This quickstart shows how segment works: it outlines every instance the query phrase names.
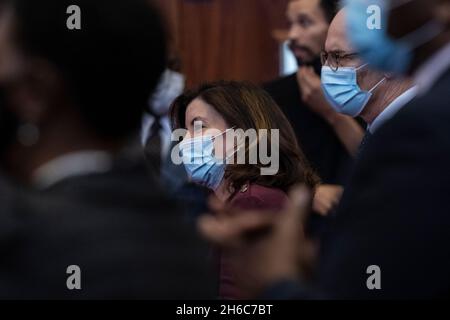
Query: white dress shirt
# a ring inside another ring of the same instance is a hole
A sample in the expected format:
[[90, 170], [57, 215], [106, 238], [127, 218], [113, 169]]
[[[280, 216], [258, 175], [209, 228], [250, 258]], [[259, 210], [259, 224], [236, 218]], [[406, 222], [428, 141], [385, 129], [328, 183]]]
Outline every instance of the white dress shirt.
[[113, 158], [111, 154], [105, 151], [91, 150], [85, 150], [81, 151], [68, 153], [49, 161], [38, 168], [33, 174], [33, 185], [40, 190], [48, 188], [57, 183], [63, 180], [71, 177], [99, 173], [104, 173], [111, 170], [113, 163]]
[[[176, 98], [181, 95], [185, 87], [185, 77], [180, 73], [167, 69], [163, 74], [157, 87], [149, 102], [149, 106], [154, 114], [161, 115], [160, 120], [161, 129], [160, 129], [159, 133], [161, 140], [161, 155], [163, 163], [167, 159], [172, 143], [172, 134], [170, 120], [168, 116], [169, 110], [171, 105]], [[155, 119], [151, 114], [147, 113], [143, 116], [141, 131], [141, 143], [144, 148], [151, 133], [151, 129]]]
[[[166, 160], [169, 153], [172, 141], [171, 142], [172, 134], [171, 128], [170, 121], [167, 115], [160, 118], [160, 124], [162, 128], [160, 129], [159, 134], [161, 141], [161, 156], [163, 161]], [[145, 114], [143, 118], [142, 124], [141, 135], [141, 141], [143, 148], [145, 146], [150, 134], [151, 128], [155, 120], [155, 118], [149, 114]]]
[[383, 124], [391, 118], [404, 106], [411, 101], [414, 97], [426, 94], [439, 79], [450, 67], [450, 43], [430, 57], [414, 74], [414, 80], [415, 86], [400, 96], [387, 107], [373, 122], [369, 127], [370, 132], [373, 133]]

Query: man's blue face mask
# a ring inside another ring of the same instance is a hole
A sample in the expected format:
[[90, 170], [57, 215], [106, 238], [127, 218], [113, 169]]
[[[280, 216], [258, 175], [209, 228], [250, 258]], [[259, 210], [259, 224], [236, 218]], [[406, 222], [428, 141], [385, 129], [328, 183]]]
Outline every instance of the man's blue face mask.
[[321, 79], [323, 92], [327, 100], [336, 112], [354, 117], [359, 116], [369, 101], [372, 96], [373, 91], [387, 79], [385, 77], [380, 81], [369, 91], [365, 91], [360, 88], [357, 82], [357, 71], [367, 66], [367, 63], [357, 68], [351, 67], [339, 67], [337, 71], [335, 71], [328, 66], [323, 66]]
[[[368, 63], [373, 67], [380, 70], [401, 74], [406, 74], [411, 67], [414, 50], [424, 44], [436, 37], [442, 30], [442, 26], [433, 21], [428, 22], [418, 29], [401, 39], [397, 40], [393, 39], [387, 34], [389, 13], [392, 9], [397, 8], [414, 0], [345, 0], [345, 8], [347, 16], [347, 33], [350, 41], [363, 60]], [[375, 23], [371, 26], [371, 14], [380, 9], [380, 20], [378, 25]]]

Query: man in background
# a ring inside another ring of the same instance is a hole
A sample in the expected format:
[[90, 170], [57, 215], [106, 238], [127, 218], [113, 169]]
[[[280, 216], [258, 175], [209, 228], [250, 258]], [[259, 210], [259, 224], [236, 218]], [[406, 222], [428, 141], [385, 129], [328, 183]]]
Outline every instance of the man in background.
[[[322, 87], [327, 100], [336, 112], [353, 117], [360, 117], [367, 123], [367, 131], [359, 152], [359, 158], [363, 150], [370, 141], [372, 135], [416, 96], [417, 88], [409, 78], [373, 69], [372, 65], [366, 63], [350, 43], [350, 38], [346, 26], [348, 11], [341, 9], [331, 23], [326, 42], [325, 49], [322, 53], [322, 73], [321, 77]], [[366, 37], [370, 39], [370, 32]]]
[[345, 183], [352, 164], [352, 158], [356, 153], [363, 136], [363, 130], [355, 120], [349, 117], [341, 115], [334, 111], [327, 102], [322, 92], [320, 79], [321, 63], [320, 55], [325, 43], [329, 25], [337, 11], [338, 5], [338, 0], [291, 0], [288, 6], [287, 15], [290, 23], [289, 40], [290, 47], [297, 60], [299, 68], [295, 74], [280, 79], [266, 85], [265, 88], [272, 96], [285, 113], [293, 126], [302, 149], [308, 159], [321, 178], [324, 184], [318, 188], [314, 206], [317, 212], [325, 215], [332, 211], [338, 203], [342, 192], [342, 187]]

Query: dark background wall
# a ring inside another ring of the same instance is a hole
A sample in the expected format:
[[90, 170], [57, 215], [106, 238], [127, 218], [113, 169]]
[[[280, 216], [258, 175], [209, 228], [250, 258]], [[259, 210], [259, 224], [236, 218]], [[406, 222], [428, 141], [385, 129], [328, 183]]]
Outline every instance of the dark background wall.
[[279, 70], [279, 42], [284, 36], [283, 30], [287, 27], [285, 19], [286, 6], [289, 0], [154, 0], [160, 5], [167, 19], [171, 35], [171, 54], [179, 58], [181, 70], [187, 77], [188, 87], [196, 85], [202, 82], [222, 79], [247, 80], [260, 83], [277, 77]]

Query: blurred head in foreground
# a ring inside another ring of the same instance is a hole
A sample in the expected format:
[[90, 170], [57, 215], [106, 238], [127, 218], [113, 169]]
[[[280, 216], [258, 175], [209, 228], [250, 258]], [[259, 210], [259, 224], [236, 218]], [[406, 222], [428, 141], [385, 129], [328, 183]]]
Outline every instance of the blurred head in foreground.
[[[7, 173], [24, 182], [30, 182], [35, 169], [44, 163], [63, 154], [83, 150], [105, 150], [114, 153], [139, 128], [141, 116], [150, 95], [165, 67], [166, 50], [165, 35], [159, 16], [149, 6], [149, 1], [141, 0], [42, 0], [38, 1], [20, 0], [0, 0], [0, 164]], [[70, 22], [78, 18], [79, 28], [70, 28]], [[79, 11], [72, 11], [74, 4]]]
[[365, 61], [371, 64], [374, 68], [399, 74], [413, 75], [426, 60], [450, 42], [450, 0], [371, 0], [369, 6], [366, 0], [346, 0], [348, 12], [347, 26], [350, 39], [353, 44]]

